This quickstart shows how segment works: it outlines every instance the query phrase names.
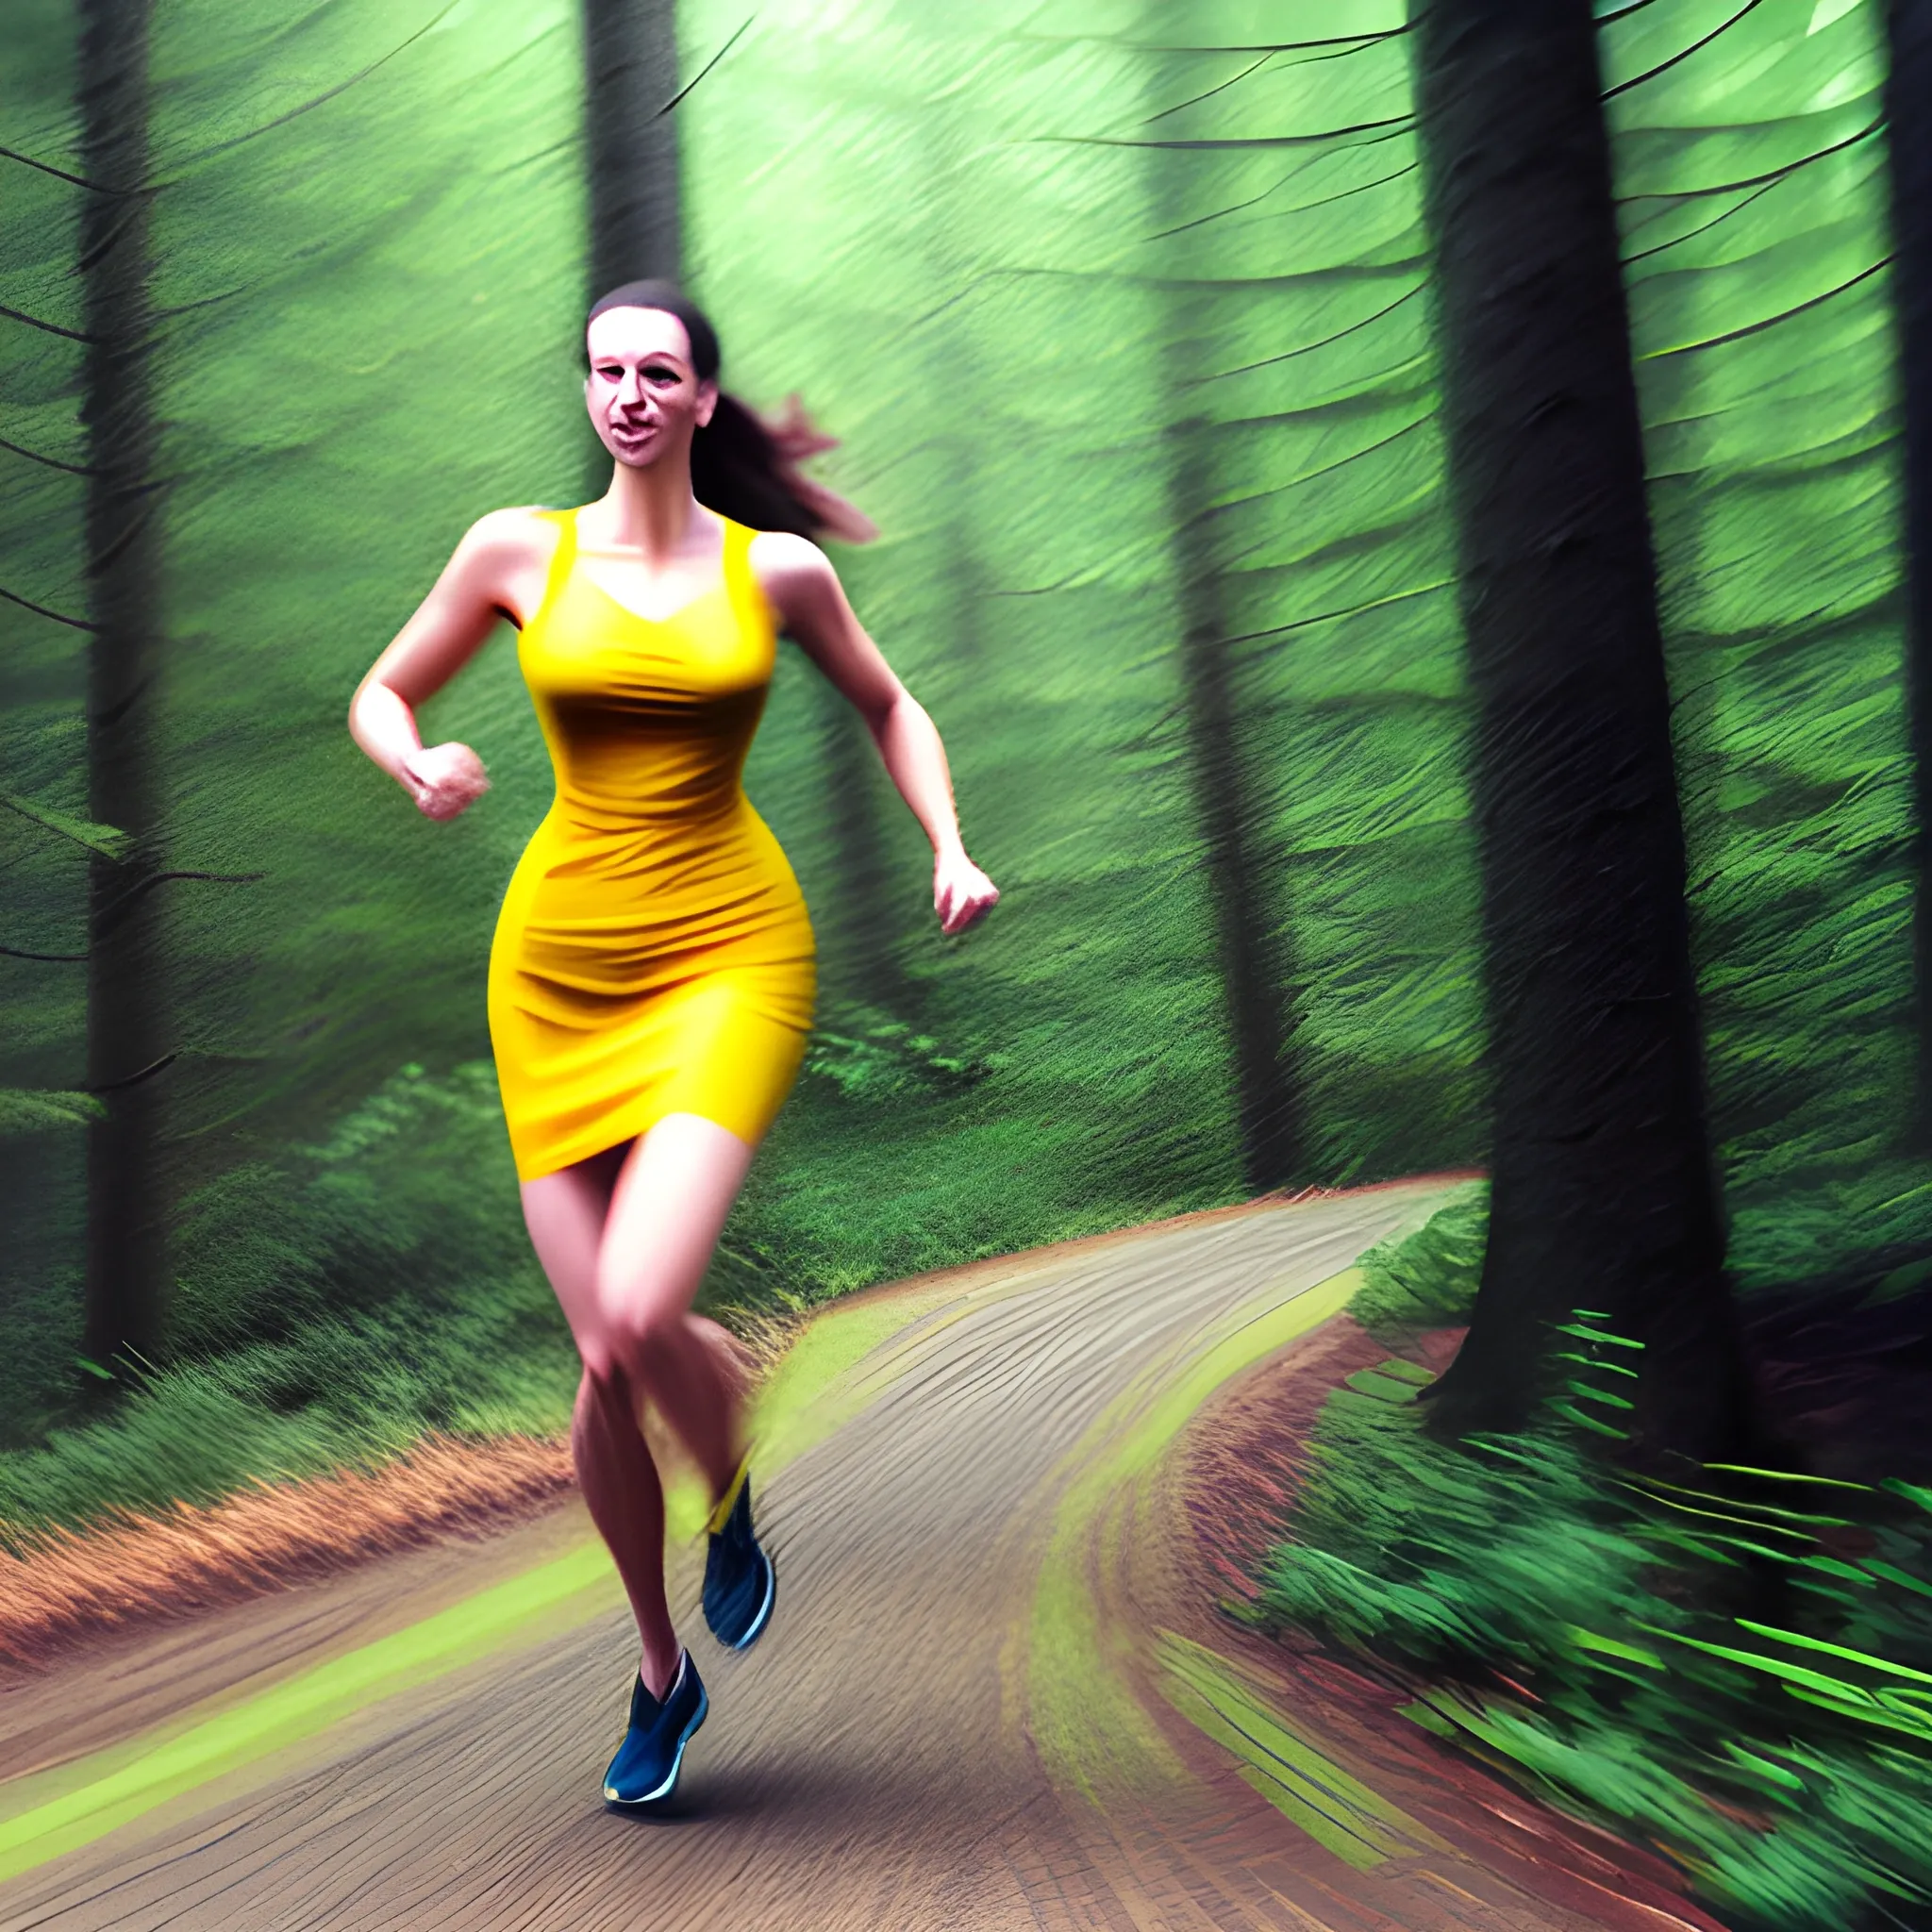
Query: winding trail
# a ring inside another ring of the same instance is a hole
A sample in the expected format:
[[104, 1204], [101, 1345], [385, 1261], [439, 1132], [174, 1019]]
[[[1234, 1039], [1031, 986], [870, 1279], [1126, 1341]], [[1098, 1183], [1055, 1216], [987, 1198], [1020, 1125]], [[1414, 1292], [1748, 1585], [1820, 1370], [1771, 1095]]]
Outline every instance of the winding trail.
[[[778, 1375], [768, 1405], [760, 1513], [781, 1576], [773, 1627], [745, 1657], [721, 1657], [696, 1618], [694, 1552], [674, 1579], [713, 1701], [673, 1817], [651, 1823], [606, 1813], [596, 1785], [623, 1719], [630, 1642], [614, 1579], [574, 1507], [481, 1554], [428, 1552], [225, 1615], [220, 1629], [173, 1633], [0, 1697], [0, 1747], [18, 1774], [0, 1784], [0, 1932], [352, 1929], [356, 1932], [630, 1932], [630, 1928], [1120, 1928], [1118, 1932], [1427, 1928], [1709, 1928], [1654, 1872], [1591, 1848], [1479, 1774], [1440, 1774], [1360, 1697], [1315, 1696], [1283, 1655], [1220, 1627], [1188, 1562], [1172, 1473], [1190, 1421], [1217, 1391], [1341, 1307], [1359, 1252], [1426, 1216], [1441, 1189], [1423, 1182], [1201, 1221], [941, 1278], [824, 1316]], [[206, 1683], [211, 1656], [244, 1652], [252, 1667]]]

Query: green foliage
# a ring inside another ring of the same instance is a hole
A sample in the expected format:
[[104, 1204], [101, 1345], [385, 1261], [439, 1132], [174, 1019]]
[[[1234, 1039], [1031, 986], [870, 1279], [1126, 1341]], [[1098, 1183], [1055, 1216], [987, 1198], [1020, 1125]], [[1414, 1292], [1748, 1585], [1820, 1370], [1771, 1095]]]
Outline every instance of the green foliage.
[[45, 804], [8, 793], [0, 793], [0, 805], [47, 830], [88, 850], [111, 858], [123, 858], [128, 847], [128, 836], [119, 829], [84, 821]]
[[1932, 1900], [1932, 1491], [1896, 1483], [1885, 1491], [1743, 1469], [1710, 1470], [1696, 1487], [1625, 1476], [1591, 1446], [1624, 1407], [1636, 1353], [1582, 1315], [1565, 1326], [1572, 1376], [1534, 1430], [1451, 1445], [1424, 1433], [1419, 1372], [1397, 1360], [1333, 1393], [1317, 1423], [1295, 1510], [1262, 1575], [1261, 1621], [1312, 1628], [1404, 1672], [1419, 1692], [1407, 1714], [1577, 1814], [1657, 1843], [1719, 1907], [1775, 1932], [1840, 1932], [1873, 1896]]
[[409, 1065], [340, 1122], [322, 1144], [228, 1169], [187, 1203], [169, 1364], [119, 1371], [129, 1391], [109, 1416], [56, 1428], [42, 1444], [0, 1456], [0, 1526], [85, 1522], [119, 1507], [158, 1508], [172, 1499], [207, 1502], [252, 1478], [306, 1474], [397, 1452], [424, 1430], [553, 1432], [566, 1425], [578, 1371], [566, 1327], [522, 1228], [491, 1068], [470, 1063], [441, 1078]]
[[1488, 1182], [1476, 1182], [1459, 1190], [1415, 1233], [1387, 1241], [1364, 1255], [1358, 1264], [1365, 1281], [1350, 1303], [1349, 1313], [1377, 1338], [1393, 1339], [1419, 1328], [1466, 1323], [1475, 1296], [1482, 1268], [1489, 1197]]
[[[430, 1318], [461, 1305], [478, 1281], [522, 1277], [542, 1288], [518, 1210], [492, 1071], [487, 1063], [467, 1063], [441, 1079], [408, 1065], [340, 1122], [320, 1146], [290, 1150], [280, 1163], [251, 1162], [226, 1170], [185, 1203], [179, 1232], [180, 1271], [169, 1338], [176, 1355], [202, 1358], [240, 1341], [282, 1338], [323, 1314], [412, 1308]], [[496, 1185], [472, 1191], [484, 1175]]]
[[[1445, 1443], [1425, 1432], [1427, 1372], [1399, 1357], [1353, 1377], [1326, 1402], [1307, 1448], [1301, 1492], [1260, 1576], [1259, 1621], [1311, 1629], [1405, 1675], [1416, 1693], [1407, 1714], [1569, 1811], [1659, 1845], [1723, 1912], [1766, 1932], [1842, 1932], [1874, 1898], [1932, 1902], [1932, 1489], [1893, 1481], [1880, 1489], [1741, 1468], [1712, 1468], [1693, 1484], [1631, 1476], [1600, 1454], [1632, 1404], [1642, 1352], [1581, 1310], [1558, 1330], [1565, 1381], [1525, 1434]], [[1480, 1265], [1484, 1191], [1471, 1187], [1417, 1231], [1371, 1254], [1353, 1312], [1393, 1342], [1466, 1307]]]
[[84, 1092], [0, 1089], [0, 1138], [35, 1133], [52, 1128], [78, 1126], [104, 1111], [99, 1100]]
[[805, 1073], [829, 1081], [845, 1098], [865, 1103], [964, 1092], [998, 1070], [1005, 1062], [997, 1056], [970, 1059], [944, 1052], [940, 1042], [891, 1015], [849, 1002], [818, 1015], [805, 1062]]
[[[1236, 1198], [1241, 1186], [1222, 973], [1191, 770], [1165, 437], [1179, 416], [1206, 424], [1211, 528], [1255, 808], [1257, 927], [1284, 935], [1310, 1180], [1331, 1185], [1479, 1160], [1484, 1141], [1474, 842], [1462, 771], [1466, 713], [1402, 6], [1367, 0], [1188, 13], [1119, 6], [776, 0], [679, 104], [691, 282], [721, 323], [732, 387], [763, 405], [795, 389], [843, 443], [823, 468], [879, 520], [882, 541], [838, 559], [862, 617], [945, 731], [970, 841], [1007, 895], [984, 931], [944, 941], [931, 920], [924, 845], [822, 680], [788, 649], [747, 775], [804, 883], [823, 948], [822, 1029], [708, 1286], [713, 1300], [805, 1303], [879, 1278]], [[376, 0], [297, 11], [186, 0], [157, 25], [158, 386], [166, 441], [163, 751], [170, 868], [263, 877], [168, 883], [167, 1157], [179, 1274], [166, 1372], [209, 1375], [332, 1332], [450, 1331], [478, 1307], [542, 1307], [488, 1088], [481, 980], [493, 911], [550, 781], [506, 636], [425, 709], [425, 730], [477, 744], [495, 789], [458, 823], [428, 825], [347, 741], [347, 695], [475, 516], [502, 503], [579, 501], [595, 487], [575, 385], [583, 226], [577, 34], [565, 0], [477, 0], [406, 22]], [[1722, 28], [1692, 0], [1612, 9], [1602, 30], [1685, 782], [1713, 1106], [1743, 1282], [1800, 1280], [1869, 1245], [1932, 1246], [1932, 1175], [1900, 1155], [1909, 1022], [1889, 303], [1874, 89], [1877, 6], [1765, 0]], [[85, 967], [0, 957], [9, 1241], [0, 1259], [0, 1441], [25, 1450], [75, 1419]], [[1, 945], [78, 953], [90, 853], [118, 849], [86, 809], [84, 632], [0, 601]], [[70, 616], [85, 594], [75, 341], [0, 323], [0, 529], [8, 590]], [[70, 330], [80, 325], [71, 183], [10, 162], [0, 304]], [[4, 145], [72, 168], [72, 8], [18, 0], [0, 92]], [[1455, 1318], [1478, 1210], [1435, 1258], [1374, 1264], [1358, 1311], [1376, 1327]], [[504, 1320], [474, 1376], [549, 1374], [560, 1328]], [[689, 76], [745, 24], [720, 0], [679, 9]]]
[[401, 1452], [428, 1429], [458, 1434], [555, 1433], [567, 1425], [579, 1370], [546, 1287], [514, 1277], [480, 1281], [462, 1304], [425, 1312], [406, 1300], [371, 1311], [320, 1318], [292, 1327], [287, 1341], [249, 1344], [207, 1360], [179, 1362], [152, 1372], [122, 1372], [133, 1386], [108, 1417], [52, 1432], [42, 1446], [0, 1455], [0, 1548], [49, 1524], [86, 1524], [125, 1510], [160, 1510], [175, 1500], [205, 1505], [251, 1483], [374, 1463]]
[[1897, 441], [1882, 107], [1884, 7], [1769, 0], [1721, 21], [1688, 3], [1621, 10], [1601, 28], [1657, 541], [1672, 674], [1711, 1102], [1734, 1225], [1730, 1261], [1745, 1288], [1820, 1275], [1857, 1250], [1932, 1240], [1932, 1191], [1924, 1167], [1897, 1154], [1909, 1094], [1909, 769], [1904, 741]]

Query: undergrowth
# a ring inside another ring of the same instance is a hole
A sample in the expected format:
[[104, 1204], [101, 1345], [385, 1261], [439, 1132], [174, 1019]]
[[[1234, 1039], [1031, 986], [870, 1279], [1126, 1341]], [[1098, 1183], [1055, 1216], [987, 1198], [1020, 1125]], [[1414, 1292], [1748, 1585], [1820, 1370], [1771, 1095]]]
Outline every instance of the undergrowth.
[[[373, 1464], [400, 1453], [430, 1430], [460, 1437], [558, 1432], [567, 1426], [578, 1369], [567, 1328], [524, 1228], [491, 1067], [475, 1061], [440, 1075], [408, 1065], [342, 1118], [323, 1142], [230, 1169], [187, 1202], [175, 1231], [176, 1274], [164, 1364], [72, 1362], [67, 1383], [94, 1396], [40, 1415], [17, 1398], [0, 1361], [0, 1549], [52, 1525], [78, 1526], [181, 1501], [207, 1505], [246, 1485]], [[1199, 1201], [1165, 1202], [1097, 1184], [1071, 1213], [1051, 1173], [1025, 1157], [1040, 1129], [983, 1102], [979, 1090], [999, 1064], [947, 1053], [939, 1041], [863, 1007], [832, 1005], [813, 1043], [803, 1079], [728, 1224], [698, 1305], [731, 1325], [809, 1307], [861, 1286], [1023, 1247], [1110, 1229]], [[974, 1208], [958, 1182], [959, 1163], [1007, 1171], [1009, 1185]], [[886, 1122], [919, 1113], [923, 1135], [890, 1134]]]
[[1418, 1329], [1459, 1324], [1465, 1320], [1474, 1297], [1482, 1261], [1490, 1184], [1478, 1180], [1457, 1190], [1419, 1230], [1406, 1240], [1384, 1242], [1362, 1257], [1358, 1264], [1364, 1280], [1350, 1305], [1350, 1314], [1379, 1340], [1392, 1341]]
[[[1333, 1393], [1318, 1423], [1288, 1535], [1265, 1561], [1256, 1615], [1270, 1625], [1309, 1627], [1402, 1674], [1418, 1691], [1407, 1713], [1570, 1811], [1660, 1847], [1731, 1923], [1775, 1932], [1848, 1932], [1851, 1927], [1924, 1924], [1932, 1896], [1932, 1492], [1897, 1480], [1875, 1488], [1738, 1469], [1710, 1469], [1691, 1487], [1637, 1478], [1601, 1452], [1641, 1354], [1580, 1314], [1564, 1329], [1571, 1383], [1527, 1432], [1446, 1444], [1424, 1433], [1416, 1399], [1426, 1374], [1397, 1361]], [[1371, 1257], [1365, 1312], [1378, 1325], [1393, 1312], [1449, 1307], [1469, 1287], [1470, 1201], [1465, 1198], [1407, 1243]]]
[[232, 1168], [188, 1203], [179, 1229], [167, 1363], [75, 1364], [100, 1392], [0, 1456], [0, 1543], [52, 1524], [77, 1524], [180, 1501], [207, 1505], [254, 1480], [276, 1480], [385, 1460], [433, 1429], [457, 1434], [553, 1433], [566, 1425], [576, 1378], [574, 1351], [554, 1297], [531, 1254], [505, 1158], [493, 1079], [488, 1066], [465, 1066], [441, 1078], [409, 1066], [345, 1117], [325, 1141], [282, 1160]]

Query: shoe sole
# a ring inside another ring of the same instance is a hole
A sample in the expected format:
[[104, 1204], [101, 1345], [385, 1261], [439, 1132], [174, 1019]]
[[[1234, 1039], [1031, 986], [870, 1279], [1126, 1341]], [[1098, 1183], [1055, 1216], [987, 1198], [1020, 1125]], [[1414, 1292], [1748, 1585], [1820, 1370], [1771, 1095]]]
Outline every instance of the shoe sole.
[[674, 1795], [681, 1769], [682, 1757], [691, 1738], [706, 1720], [708, 1710], [708, 1694], [701, 1688], [700, 1704], [679, 1737], [671, 1769], [665, 1780], [651, 1791], [635, 1798], [615, 1797], [608, 1786], [603, 1789], [607, 1805], [627, 1809], [667, 1802]]
[[775, 1567], [769, 1555], [760, 1547], [760, 1554], [764, 1561], [766, 1573], [766, 1585], [764, 1596], [758, 1611], [745, 1634], [740, 1639], [726, 1646], [734, 1651], [741, 1651], [748, 1648], [761, 1633], [769, 1620], [774, 1604], [775, 1592]]

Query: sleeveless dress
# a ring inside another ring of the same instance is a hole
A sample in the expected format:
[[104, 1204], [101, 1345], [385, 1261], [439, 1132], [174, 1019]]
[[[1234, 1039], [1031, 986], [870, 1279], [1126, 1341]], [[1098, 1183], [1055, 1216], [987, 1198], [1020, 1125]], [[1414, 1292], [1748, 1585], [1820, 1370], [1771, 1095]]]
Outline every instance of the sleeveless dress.
[[542, 512], [559, 527], [542, 602], [520, 636], [519, 660], [556, 772], [557, 796], [513, 872], [495, 927], [488, 977], [489, 1028], [518, 1178], [534, 1179], [644, 1132], [669, 1113], [697, 1113], [755, 1144], [780, 1108], [803, 1058], [815, 995], [814, 941], [804, 900], [780, 846], [745, 797], [741, 775], [775, 666], [775, 621], [749, 564], [750, 528], [726, 521], [721, 581], [661, 622], [638, 615], [576, 568], [576, 511]]

